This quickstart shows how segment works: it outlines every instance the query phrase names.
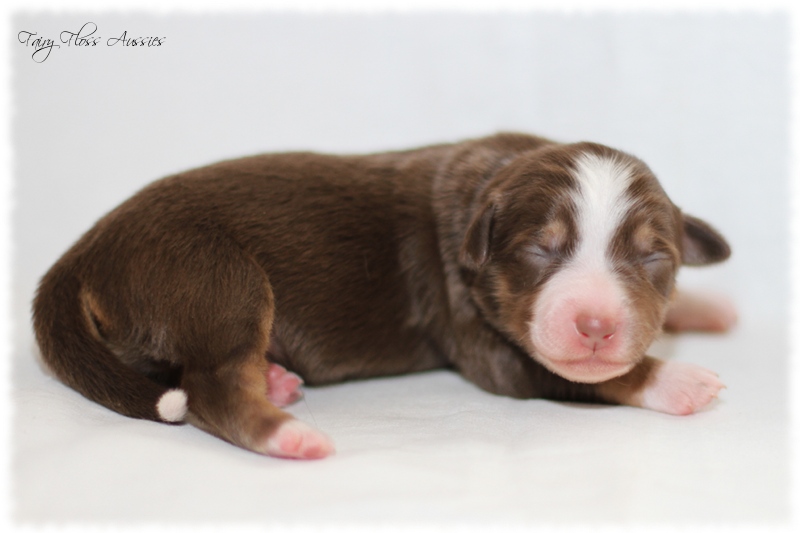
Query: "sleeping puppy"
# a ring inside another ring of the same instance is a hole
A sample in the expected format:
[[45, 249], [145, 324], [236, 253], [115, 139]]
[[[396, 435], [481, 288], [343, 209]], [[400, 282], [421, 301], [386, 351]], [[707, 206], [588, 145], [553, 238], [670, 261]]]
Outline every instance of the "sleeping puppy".
[[188, 422], [243, 448], [278, 457], [319, 458], [334, 452], [328, 438], [280, 409], [300, 397], [300, 383], [315, 385], [449, 367], [490, 393], [516, 397], [626, 404], [685, 415], [707, 405], [723, 386], [713, 372], [685, 363], [660, 361], [645, 354], [661, 328], [725, 330], [734, 322], [733, 311], [723, 305], [674, 297], [678, 265], [702, 265], [726, 260], [731, 251], [722, 237], [704, 222], [682, 213], [668, 198], [647, 166], [630, 155], [593, 143], [563, 144], [522, 134], [500, 134], [486, 138], [401, 152], [345, 157], [304, 153], [262, 155], [225, 162], [171, 176], [148, 186], [100, 220], [43, 276], [33, 306], [34, 329], [44, 362], [58, 378], [88, 398], [122, 414], [166, 423]]

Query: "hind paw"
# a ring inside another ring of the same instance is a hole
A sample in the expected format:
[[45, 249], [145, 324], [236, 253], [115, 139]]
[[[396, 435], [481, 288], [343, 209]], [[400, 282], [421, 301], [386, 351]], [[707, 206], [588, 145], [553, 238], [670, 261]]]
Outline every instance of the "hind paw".
[[679, 291], [675, 300], [671, 303], [665, 320], [664, 329], [673, 332], [699, 331], [706, 332], [726, 332], [733, 328], [737, 321], [737, 313], [734, 304], [722, 295], [706, 293], [696, 293]]
[[274, 363], [270, 363], [267, 375], [268, 399], [274, 404], [279, 407], [283, 407], [291, 404], [299, 400], [302, 396], [302, 392], [299, 387], [303, 384], [303, 380], [298, 375], [288, 371], [283, 367]]
[[266, 440], [263, 451], [269, 455], [282, 458], [301, 459], [320, 459], [326, 457], [334, 452], [333, 444], [327, 436], [296, 419], [291, 419], [281, 424], [275, 432]]

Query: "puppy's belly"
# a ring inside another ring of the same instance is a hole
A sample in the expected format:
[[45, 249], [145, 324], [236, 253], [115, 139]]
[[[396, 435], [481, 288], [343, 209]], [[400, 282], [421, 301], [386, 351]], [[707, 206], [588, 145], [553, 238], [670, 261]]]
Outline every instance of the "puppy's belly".
[[426, 336], [418, 332], [405, 330], [373, 332], [368, 335], [359, 335], [358, 328], [328, 332], [306, 330], [299, 336], [295, 329], [279, 323], [272, 333], [267, 359], [301, 376], [306, 384], [311, 386], [335, 383], [347, 380], [397, 375], [446, 367], [447, 363]]

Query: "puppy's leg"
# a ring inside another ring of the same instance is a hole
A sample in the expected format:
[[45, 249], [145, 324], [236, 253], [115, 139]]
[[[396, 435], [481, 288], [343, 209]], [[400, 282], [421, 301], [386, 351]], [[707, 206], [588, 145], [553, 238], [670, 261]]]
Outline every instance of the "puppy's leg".
[[[462, 375], [485, 390], [497, 394], [521, 398], [544, 398], [562, 401], [595, 402], [630, 405], [678, 415], [690, 414], [699, 410], [711, 402], [724, 386], [713, 372], [693, 364], [646, 357], [631, 372], [609, 381], [595, 384], [578, 383], [567, 380], [549, 371], [526, 354], [499, 341], [489, 342], [490, 338], [484, 331], [480, 343], [476, 337], [474, 346], [482, 346], [486, 351], [477, 352], [464, 345], [459, 358], [455, 365]], [[477, 326], [473, 331], [473, 336], [481, 333]]]
[[524, 399], [529, 398], [545, 398], [564, 401], [601, 401], [597, 395], [595, 386], [581, 383], [571, 382], [551, 372], [527, 354], [512, 346], [499, 334], [476, 321], [463, 330], [463, 338], [467, 340], [458, 347], [457, 356], [452, 361], [453, 366], [467, 379], [483, 389], [494, 394]]
[[233, 361], [214, 369], [186, 369], [182, 385], [187, 391], [189, 398], [189, 410], [188, 421], [205, 430], [239, 446], [256, 452], [279, 457], [303, 459], [323, 458], [333, 452], [333, 446], [326, 436], [303, 423], [294, 419], [269, 400], [266, 377], [268, 364], [261, 352], [253, 351], [251, 355]]
[[609, 402], [645, 408], [676, 415], [686, 415], [694, 413], [709, 404], [719, 393], [724, 386], [716, 374], [702, 367], [689, 363], [673, 361], [664, 361], [647, 356], [632, 372], [618, 378], [596, 385], [599, 397]]
[[664, 329], [672, 332], [695, 331], [722, 332], [730, 330], [737, 323], [737, 315], [734, 305], [727, 299], [719, 295], [706, 294], [678, 291], [676, 296], [671, 303], [667, 313]]
[[291, 398], [291, 376], [271, 374], [267, 358], [274, 315], [276, 311], [271, 285], [266, 274], [251, 257], [225, 239], [219, 238], [206, 248], [203, 261], [184, 260], [182, 274], [174, 283], [190, 280], [188, 287], [180, 286], [185, 296], [173, 304], [169, 326], [183, 371], [180, 386], [188, 395], [187, 421], [225, 440], [252, 451], [281, 457], [311, 459], [324, 457], [332, 453], [333, 448], [328, 438], [280, 409], [271, 398], [282, 403]]

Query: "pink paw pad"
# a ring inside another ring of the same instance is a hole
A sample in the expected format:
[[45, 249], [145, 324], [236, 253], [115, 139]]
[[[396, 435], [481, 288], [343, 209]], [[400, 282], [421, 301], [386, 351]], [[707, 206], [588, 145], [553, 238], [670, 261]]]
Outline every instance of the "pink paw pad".
[[674, 415], [686, 415], [694, 413], [708, 404], [716, 397], [724, 386], [715, 373], [702, 367], [693, 364], [673, 361], [666, 361], [656, 372], [655, 376], [642, 392], [642, 407]]
[[301, 459], [320, 459], [326, 457], [334, 452], [333, 444], [327, 436], [298, 420], [292, 419], [281, 424], [278, 428], [267, 440], [263, 450], [269, 455], [282, 458]]
[[302, 398], [302, 392], [299, 388], [304, 382], [298, 375], [288, 371], [283, 367], [279, 365], [270, 363], [267, 378], [268, 397], [271, 402], [280, 408], [291, 404]]

